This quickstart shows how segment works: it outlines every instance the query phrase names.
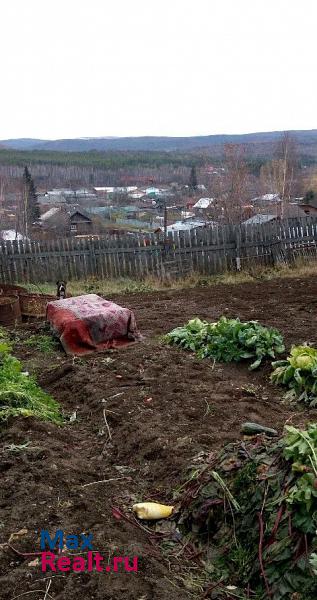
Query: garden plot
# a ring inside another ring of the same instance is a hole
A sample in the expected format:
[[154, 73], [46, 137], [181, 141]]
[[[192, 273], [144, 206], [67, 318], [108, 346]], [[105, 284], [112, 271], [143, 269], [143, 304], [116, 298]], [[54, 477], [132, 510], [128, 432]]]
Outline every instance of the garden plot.
[[[0, 598], [6, 600], [27, 592], [30, 598], [44, 598], [48, 574], [42, 574], [34, 556], [22, 555], [39, 551], [39, 530], [45, 528], [54, 533], [58, 528], [71, 533], [92, 532], [96, 549], [104, 553], [139, 556], [139, 572], [135, 574], [66, 573], [51, 579], [49, 596], [57, 600], [90, 599], [179, 600], [208, 597], [208, 577], [193, 548], [169, 554], [167, 538], [162, 552], [162, 534], [151, 525], [151, 535], [132, 520], [130, 509], [134, 503], [149, 500], [173, 505], [173, 493], [194, 457], [204, 456], [221, 448], [223, 444], [241, 439], [240, 428], [245, 421], [259, 422], [282, 432], [285, 421], [295, 426], [317, 420], [317, 411], [302, 405], [290, 407], [280, 402], [286, 390], [269, 381], [270, 367], [267, 363], [252, 372], [242, 363], [221, 363], [200, 359], [192, 353], [164, 344], [161, 337], [194, 317], [214, 322], [222, 315], [243, 321], [255, 320], [282, 333], [287, 350], [292, 344], [317, 343], [317, 278], [306, 279], [279, 280], [252, 284], [217, 286], [188, 290], [138, 294], [111, 298], [133, 310], [145, 338], [140, 344], [83, 358], [70, 359], [57, 347], [52, 347], [44, 341], [46, 333], [41, 324], [20, 326], [17, 331], [14, 355], [22, 361], [25, 369], [35, 375], [44, 390], [58, 402], [67, 421], [64, 426], [33, 419], [15, 418], [1, 433], [1, 465], [0, 544], [6, 544], [12, 534], [23, 531], [9, 543], [17, 552], [2, 546], [0, 553]], [[36, 337], [41, 337], [41, 350], [36, 343]], [[27, 342], [31, 335], [35, 340], [31, 345]]]

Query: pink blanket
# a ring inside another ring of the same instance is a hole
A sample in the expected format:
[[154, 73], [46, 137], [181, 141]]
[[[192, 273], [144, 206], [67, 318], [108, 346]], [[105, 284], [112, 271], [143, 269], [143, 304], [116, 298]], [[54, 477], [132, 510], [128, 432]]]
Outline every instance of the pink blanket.
[[140, 338], [137, 328], [133, 312], [114, 303], [106, 300], [94, 294], [90, 294], [49, 302], [47, 306], [47, 319], [55, 333], [59, 338], [67, 354], [74, 355], [80, 355], [109, 348], [125, 345]]

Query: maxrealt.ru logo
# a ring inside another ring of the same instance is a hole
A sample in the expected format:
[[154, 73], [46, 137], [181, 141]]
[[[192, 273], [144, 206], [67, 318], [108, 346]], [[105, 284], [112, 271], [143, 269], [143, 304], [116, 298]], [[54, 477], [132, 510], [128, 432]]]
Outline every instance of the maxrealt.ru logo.
[[[61, 530], [57, 530], [53, 538], [47, 530], [41, 530], [40, 534], [41, 564], [41, 569], [44, 573], [50, 570], [56, 572], [89, 572], [93, 571], [110, 573], [121, 571], [129, 573], [138, 571], [138, 557], [116, 556], [106, 558], [93, 549], [93, 534], [67, 535]], [[67, 551], [78, 551], [80, 555], [71, 553], [67, 556], [60, 553]]]

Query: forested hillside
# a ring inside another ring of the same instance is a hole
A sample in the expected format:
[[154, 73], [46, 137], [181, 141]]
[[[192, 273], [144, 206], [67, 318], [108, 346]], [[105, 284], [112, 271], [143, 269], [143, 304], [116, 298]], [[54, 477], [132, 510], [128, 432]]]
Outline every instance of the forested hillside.
[[[257, 153], [263, 151], [262, 145], [266, 145], [269, 152], [269, 145], [275, 144], [282, 133], [277, 131], [234, 135], [215, 135], [186, 137], [150, 136], [111, 138], [107, 137], [49, 140], [39, 140], [26, 138], [0, 141], [4, 147], [20, 150], [49, 150], [72, 152], [85, 152], [93, 150], [102, 151], [166, 151], [171, 152], [206, 148], [213, 149], [216, 153], [225, 144], [231, 143], [238, 144], [252, 144]], [[290, 132], [297, 140], [302, 152], [317, 156], [317, 130], [299, 130]]]

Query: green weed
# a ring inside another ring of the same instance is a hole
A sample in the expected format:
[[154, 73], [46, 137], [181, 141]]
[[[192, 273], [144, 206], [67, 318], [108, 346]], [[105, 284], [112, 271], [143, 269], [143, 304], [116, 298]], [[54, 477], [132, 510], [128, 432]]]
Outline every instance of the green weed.
[[11, 417], [17, 417], [21, 416], [25, 417], [32, 416], [47, 421], [58, 423], [63, 422], [58, 403], [38, 386], [35, 379], [24, 372], [20, 361], [6, 352], [1, 354], [0, 363], [0, 423], [6, 421]]
[[52, 336], [46, 335], [32, 335], [23, 343], [27, 346], [35, 349], [42, 353], [51, 353], [58, 348], [58, 342]]

